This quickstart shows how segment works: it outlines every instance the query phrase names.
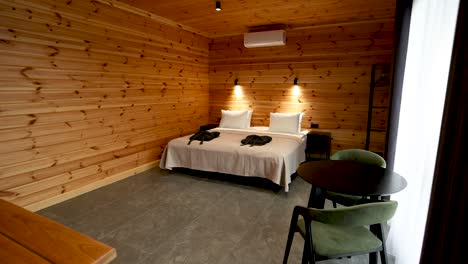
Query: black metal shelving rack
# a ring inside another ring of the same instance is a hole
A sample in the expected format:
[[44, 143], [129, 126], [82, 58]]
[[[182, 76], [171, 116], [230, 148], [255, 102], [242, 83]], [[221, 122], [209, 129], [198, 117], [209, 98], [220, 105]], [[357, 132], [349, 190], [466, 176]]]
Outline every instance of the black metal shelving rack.
[[387, 105], [374, 105], [374, 97], [376, 88], [380, 88], [387, 89], [387, 92], [390, 93], [390, 64], [376, 64], [372, 65], [370, 86], [369, 101], [368, 116], [366, 136], [365, 149], [368, 150], [373, 151], [381, 155], [386, 151], [384, 150], [373, 150], [371, 146], [371, 142], [372, 132], [387, 132], [387, 128], [382, 127], [378, 128], [373, 127], [372, 120], [373, 122], [373, 117], [374, 109], [378, 109], [387, 110], [386, 114], [388, 119], [389, 107], [387, 100]]

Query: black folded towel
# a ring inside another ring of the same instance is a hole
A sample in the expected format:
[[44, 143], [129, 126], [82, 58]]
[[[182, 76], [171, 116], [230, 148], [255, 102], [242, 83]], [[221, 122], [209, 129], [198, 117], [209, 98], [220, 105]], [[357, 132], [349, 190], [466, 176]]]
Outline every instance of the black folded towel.
[[255, 146], [261, 146], [271, 142], [272, 138], [269, 136], [262, 136], [254, 135], [250, 135], [245, 138], [246, 139], [241, 140], [241, 146], [248, 145], [250, 145], [252, 148], [255, 144]]
[[218, 137], [220, 134], [220, 132], [218, 132], [200, 131], [196, 133], [189, 138], [190, 139], [187, 145], [191, 145], [190, 144], [193, 140], [197, 140], [200, 141], [200, 144], [203, 144], [204, 141], [209, 141], [213, 139]]

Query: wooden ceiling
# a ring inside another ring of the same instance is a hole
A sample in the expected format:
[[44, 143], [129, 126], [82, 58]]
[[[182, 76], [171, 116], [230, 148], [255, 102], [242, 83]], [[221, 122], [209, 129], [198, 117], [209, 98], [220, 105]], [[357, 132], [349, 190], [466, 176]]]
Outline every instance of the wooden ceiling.
[[210, 37], [216, 37], [241, 34], [247, 32], [252, 27], [274, 24], [285, 24], [288, 29], [321, 25], [347, 23], [369, 20], [386, 20], [394, 18], [395, 0], [221, 0], [222, 12], [215, 11], [215, 0], [118, 0], [121, 2], [163, 17], [189, 28], [195, 29], [203, 35]]

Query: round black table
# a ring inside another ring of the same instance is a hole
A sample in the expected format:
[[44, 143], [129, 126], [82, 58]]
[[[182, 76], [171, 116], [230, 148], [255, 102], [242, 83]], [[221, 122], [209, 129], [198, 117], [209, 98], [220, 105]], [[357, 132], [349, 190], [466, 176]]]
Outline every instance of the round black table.
[[324, 190], [351, 195], [377, 197], [396, 193], [404, 189], [407, 185], [406, 180], [398, 174], [390, 170], [376, 165], [372, 165], [354, 161], [344, 160], [323, 160], [319, 161], [312, 161], [301, 164], [298, 169], [297, 172], [300, 177], [312, 184], [312, 188], [309, 200], [308, 207], [323, 208], [325, 199], [324, 194]]

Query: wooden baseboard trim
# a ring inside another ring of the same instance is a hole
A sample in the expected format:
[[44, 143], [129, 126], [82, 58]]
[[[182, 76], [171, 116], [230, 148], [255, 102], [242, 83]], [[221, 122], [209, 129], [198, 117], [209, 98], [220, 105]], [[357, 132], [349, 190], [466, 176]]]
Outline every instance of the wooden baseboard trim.
[[48, 207], [67, 200], [78, 196], [113, 183], [135, 175], [142, 172], [153, 168], [159, 165], [159, 160], [156, 161], [150, 162], [135, 168], [122, 172], [106, 178], [100, 180], [93, 183], [71, 191], [70, 192], [66, 192], [60, 195], [52, 197], [48, 199], [32, 204], [28, 205], [23, 208], [34, 212]]

